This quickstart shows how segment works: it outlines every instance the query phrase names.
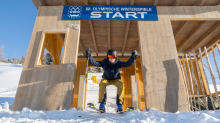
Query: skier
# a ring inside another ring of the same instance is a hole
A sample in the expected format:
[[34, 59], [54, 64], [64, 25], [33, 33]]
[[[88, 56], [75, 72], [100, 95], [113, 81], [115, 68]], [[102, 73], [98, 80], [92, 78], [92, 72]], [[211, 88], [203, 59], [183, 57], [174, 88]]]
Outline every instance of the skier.
[[137, 57], [138, 57], [138, 52], [135, 50], [132, 51], [132, 55], [128, 61], [126, 62], [124, 62], [117, 57], [117, 53], [115, 49], [108, 50], [107, 54], [107, 58], [101, 61], [95, 61], [91, 55], [92, 51], [92, 49], [91, 48], [87, 48], [85, 54], [91, 65], [99, 67], [102, 67], [104, 71], [104, 73], [102, 77], [102, 79], [99, 85], [99, 102], [100, 104], [99, 109], [101, 112], [105, 112], [106, 96], [107, 98], [106, 90], [106, 86], [111, 85], [113, 85], [117, 87], [117, 96], [116, 103], [118, 107], [117, 110], [117, 112], [119, 112], [123, 111], [123, 107], [122, 107], [124, 99], [124, 85], [121, 79], [120, 72], [121, 67], [128, 67], [132, 65]]

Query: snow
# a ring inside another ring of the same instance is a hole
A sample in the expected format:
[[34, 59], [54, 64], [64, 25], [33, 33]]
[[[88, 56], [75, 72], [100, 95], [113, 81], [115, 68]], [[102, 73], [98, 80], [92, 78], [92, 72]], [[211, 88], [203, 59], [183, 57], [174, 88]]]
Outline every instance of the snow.
[[[103, 123], [107, 122], [109, 123], [118, 122], [125, 123], [129, 122], [134, 123], [138, 122], [143, 123], [177, 123], [175, 122], [182, 123], [211, 123], [209, 122], [216, 123], [220, 123], [220, 110], [212, 111], [205, 111], [187, 112], [179, 111], [175, 113], [160, 112], [155, 109], [151, 109], [142, 111], [136, 110], [132, 112], [128, 112], [124, 114], [115, 114], [116, 108], [116, 93], [117, 89], [113, 86], [107, 86], [107, 103], [106, 105], [107, 109], [107, 113], [100, 114], [96, 111], [91, 109], [87, 109], [84, 111], [78, 111], [74, 108], [67, 110], [55, 111], [33, 110], [26, 107], [23, 108], [22, 111], [11, 111], [11, 110], [16, 92], [17, 87], [20, 77], [23, 65], [16, 65], [12, 64], [0, 63], [0, 119], [0, 123], [9, 123], [14, 122], [18, 123], [20, 122], [25, 123], [23, 122], [46, 123], [59, 123], [82, 122], [90, 123], [95, 122], [99, 122]], [[91, 79], [90, 80], [91, 76], [96, 75], [99, 81], [101, 79], [102, 73], [95, 73], [87, 75], [89, 79], [87, 86], [87, 97], [86, 101], [94, 104], [97, 109], [99, 105], [98, 100], [98, 93], [99, 88], [98, 84], [93, 83]], [[210, 85], [212, 93], [214, 91], [213, 85]]]

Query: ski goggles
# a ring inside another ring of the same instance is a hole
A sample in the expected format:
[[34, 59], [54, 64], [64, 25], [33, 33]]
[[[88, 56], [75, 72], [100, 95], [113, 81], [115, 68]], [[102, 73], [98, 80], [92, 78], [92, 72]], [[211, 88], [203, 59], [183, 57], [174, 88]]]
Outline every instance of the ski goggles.
[[116, 57], [116, 55], [108, 55], [108, 58], [111, 59], [115, 59]]

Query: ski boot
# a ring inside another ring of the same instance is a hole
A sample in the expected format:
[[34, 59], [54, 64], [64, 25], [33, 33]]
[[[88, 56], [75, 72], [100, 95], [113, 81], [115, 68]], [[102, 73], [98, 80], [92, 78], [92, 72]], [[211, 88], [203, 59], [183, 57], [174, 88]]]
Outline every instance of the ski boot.
[[123, 107], [122, 104], [117, 104], [118, 107], [117, 112], [122, 112], [123, 111]]
[[105, 111], [105, 104], [104, 103], [100, 103], [99, 109], [101, 113], [104, 113]]

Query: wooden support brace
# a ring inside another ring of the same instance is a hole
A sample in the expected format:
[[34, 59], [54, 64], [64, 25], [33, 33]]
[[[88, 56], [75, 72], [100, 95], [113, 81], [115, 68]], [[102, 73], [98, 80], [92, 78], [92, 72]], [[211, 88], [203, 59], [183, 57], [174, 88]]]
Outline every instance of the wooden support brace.
[[126, 45], [128, 34], [130, 23], [130, 21], [127, 21], [126, 32], [125, 33], [124, 42], [122, 50], [122, 55], [123, 57], [124, 53]]
[[137, 108], [137, 102], [136, 98], [137, 100], [136, 95], [136, 89], [135, 78], [136, 80], [135, 75], [132, 75], [131, 78], [131, 85], [132, 89], [131, 87], [132, 91], [132, 105], [136, 111]]
[[[85, 95], [86, 89], [83, 89], [84, 79], [85, 81], [85, 75], [80, 75], [79, 84], [78, 100], [77, 110], [82, 110], [82, 112], [85, 108], [84, 109], [85, 105], [84, 107], [85, 103], [84, 102], [86, 101], [85, 98], [83, 100], [83, 102], [81, 102], [82, 99], [82, 94], [83, 96], [84, 97], [85, 97]], [[84, 92], [81, 91], [85, 90], [84, 91]], [[84, 105], [81, 105], [82, 104]]]
[[175, 6], [179, 6], [179, 5], [182, 0], [175, 0], [174, 4], [172, 5]]
[[92, 20], [89, 20], [89, 24], [92, 37], [93, 41], [92, 39], [93, 43], [94, 46], [96, 51], [96, 55], [98, 56], [98, 50], [95, 38], [94, 30], [93, 27]]
[[183, 21], [185, 22], [182, 22], [180, 26], [178, 28], [174, 33], [174, 38], [176, 38], [180, 32], [184, 27], [185, 26], [187, 25], [188, 21]]
[[201, 87], [201, 88], [203, 95], [204, 99], [203, 97], [206, 107], [206, 110], [209, 110], [208, 107], [207, 101], [205, 97], [205, 93], [204, 89], [201, 75], [199, 67], [197, 58], [194, 50], [193, 52], [194, 58], [196, 63], [196, 67], [198, 72], [199, 80]]
[[38, 2], [39, 2], [41, 6], [46, 6], [45, 2], [43, 1], [45, 0], [38, 0]]
[[201, 110], [200, 103], [199, 91], [196, 77], [195, 78], [195, 74], [193, 66], [190, 52], [189, 51], [189, 55], [191, 66], [191, 68], [192, 74], [196, 88], [197, 91], [198, 101], [199, 110]]
[[216, 45], [220, 56], [220, 48], [217, 42]]
[[84, 55], [85, 57], [85, 48], [83, 46], [81, 41], [79, 41], [79, 47], [81, 48]]
[[63, 5], [67, 5], [66, 0], [60, 0], [61, 4]]
[[192, 102], [194, 102], [195, 110], [197, 111], [196, 103], [194, 91], [192, 79], [190, 68], [189, 66], [187, 54], [186, 55], [186, 62], [188, 69], [189, 76], [191, 87], [192, 92], [194, 101]]
[[157, 5], [159, 1], [160, 0], [154, 0], [154, 1], [153, 5], [157, 6]]
[[[192, 100], [191, 95], [190, 88], [188, 84], [188, 80], [187, 73], [185, 69], [185, 62], [183, 57], [182, 55], [183, 60], [182, 58], [183, 64], [184, 65], [181, 64], [180, 59], [178, 59], [180, 64], [182, 67], [181, 66], [182, 74], [184, 79], [185, 87], [186, 89], [188, 102], [190, 103], [190, 107], [189, 108], [191, 107], [191, 110], [193, 110]], [[182, 68], [183, 66], [184, 70]]]
[[210, 96], [213, 109], [215, 110], [215, 108], [212, 96], [209, 86], [207, 77], [205, 71], [203, 63], [202, 53], [201, 52], [201, 48], [199, 48], [200, 57], [202, 68], [203, 71], [205, 76], [206, 82], [207, 85], [206, 85], [208, 88], [209, 94]]
[[198, 0], [197, 4], [195, 5], [198, 6], [203, 6], [203, 4], [207, 1], [205, 0]]
[[[204, 50], [206, 55], [207, 63], [210, 69], [210, 73], [212, 78], [212, 80], [214, 87], [216, 95], [218, 95], [218, 92], [215, 79], [214, 75], [210, 62], [207, 52], [206, 47], [204, 47]], [[218, 101], [219, 106], [220, 104], [219, 96], [216, 96]], [[201, 49], [200, 48], [200, 50], [201, 50]]]
[[220, 74], [217, 62], [215, 55], [213, 45], [212, 47], [212, 51], [214, 59], [215, 64], [217, 71], [219, 79], [220, 81]]

